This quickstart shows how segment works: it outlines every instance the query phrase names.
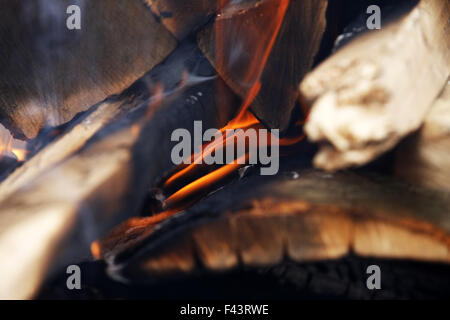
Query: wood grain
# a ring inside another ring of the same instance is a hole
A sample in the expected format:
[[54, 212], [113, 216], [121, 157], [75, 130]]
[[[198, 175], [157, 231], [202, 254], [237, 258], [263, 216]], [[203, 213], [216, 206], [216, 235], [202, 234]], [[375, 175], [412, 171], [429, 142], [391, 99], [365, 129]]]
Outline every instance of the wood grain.
[[[171, 161], [171, 133], [178, 128], [192, 129], [194, 120], [202, 120], [205, 129], [225, 126], [238, 107], [230, 102], [230, 110], [218, 108], [216, 102], [216, 86], [221, 85], [226, 89], [222, 81], [214, 76], [214, 69], [201, 54], [195, 43], [189, 42], [176, 49], [165, 62], [157, 66], [128, 92], [100, 105], [83, 121], [69, 132], [43, 149], [22, 169], [13, 174], [1, 189], [5, 193], [0, 199], [0, 260], [5, 262], [0, 264], [0, 298], [30, 298], [56, 266], [70, 263], [74, 258], [88, 253], [91, 243], [120, 222], [136, 214], [141, 207], [150, 187], [155, 185], [164, 173], [173, 170], [175, 166]], [[188, 81], [180, 85], [184, 74], [195, 69], [203, 72], [204, 80]], [[168, 268], [170, 259], [162, 259], [148, 266]], [[153, 94], [147, 88], [161, 87], [161, 83], [166, 91]], [[47, 158], [55, 156], [47, 164]], [[138, 239], [139, 233], [134, 233]]]
[[41, 128], [48, 126], [56, 126], [70, 120], [78, 113], [103, 100], [110, 95], [120, 93], [166, 57], [176, 47], [176, 41], [170, 33], [156, 21], [149, 9], [139, 0], [117, 0], [79, 1], [81, 12], [81, 30], [69, 30], [66, 26], [67, 8], [74, 1], [64, 0], [48, 0], [28, 1], [12, 0], [3, 6], [0, 15], [0, 43], [2, 50], [0, 57], [0, 120], [18, 136], [33, 138]]
[[309, 140], [322, 144], [314, 162], [317, 167], [331, 171], [347, 167], [364, 165], [394, 147], [402, 138], [416, 130], [421, 126], [432, 104], [442, 89], [450, 73], [450, 19], [450, 5], [448, 1], [421, 0], [410, 12], [393, 22], [382, 26], [381, 30], [369, 31], [357, 38], [326, 60], [305, 78], [300, 87], [301, 92], [312, 107], [305, 129]]
[[[219, 272], [243, 266], [265, 266], [276, 265], [286, 258], [299, 262], [306, 262], [337, 259], [351, 253], [369, 257], [450, 263], [450, 221], [448, 217], [450, 205], [450, 194], [402, 184], [391, 179], [347, 173], [328, 174], [312, 170], [299, 171], [300, 178], [292, 180], [288, 178], [248, 180], [230, 193], [223, 194], [219, 192], [173, 219], [169, 219], [161, 224], [146, 224], [145, 217], [141, 219], [140, 229], [149, 231], [136, 243], [133, 236], [127, 241], [127, 233], [130, 229], [125, 223], [99, 242], [104, 257], [116, 275], [126, 275], [135, 281], [151, 280], [154, 274], [170, 276], [174, 273], [162, 266], [156, 269], [152, 259], [160, 260], [165, 253], [173, 259], [174, 248], [178, 248], [176, 252], [188, 242], [194, 242], [194, 250], [189, 251], [200, 264], [189, 270], [178, 270], [177, 274], [194, 272], [204, 267], [208, 270]], [[148, 263], [152, 265], [151, 271], [141, 267]], [[110, 244], [120, 239], [120, 243], [114, 247]], [[139, 267], [139, 277], [132, 276]]]
[[[298, 96], [298, 86], [303, 77], [310, 69], [319, 49], [326, 26], [326, 17], [327, 1], [305, 0], [301, 1], [290, 1], [279, 33], [261, 76], [261, 89], [250, 108], [263, 123], [271, 128], [285, 130], [291, 118], [291, 114]], [[279, 2], [272, 0], [257, 2], [254, 7], [247, 8], [243, 14], [240, 10], [234, 15], [218, 20], [198, 33], [199, 46], [228, 85], [238, 94], [242, 97], [247, 97], [249, 88], [252, 84], [246, 82], [242, 73], [252, 64], [262, 64], [262, 61], [254, 61], [259, 58], [255, 51], [258, 47], [258, 38], [265, 39], [268, 22], [276, 10]], [[224, 58], [217, 57], [216, 28], [220, 29], [222, 34], [220, 55]], [[227, 63], [217, 63], [225, 58]], [[257, 30], [256, 34], [252, 34], [250, 30]]]
[[450, 191], [450, 160], [449, 156], [450, 144], [450, 81], [439, 97], [434, 103], [426, 117], [423, 125], [417, 133], [410, 137], [401, 144], [396, 154], [396, 175], [406, 181], [432, 188]]

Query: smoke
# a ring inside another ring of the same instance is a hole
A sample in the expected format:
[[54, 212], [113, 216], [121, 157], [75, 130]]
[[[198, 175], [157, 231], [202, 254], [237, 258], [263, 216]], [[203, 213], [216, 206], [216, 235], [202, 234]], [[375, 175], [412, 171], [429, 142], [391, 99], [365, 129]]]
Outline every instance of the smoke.
[[[78, 41], [84, 31], [74, 32], [67, 28], [66, 22], [68, 18], [67, 9], [70, 5], [78, 5], [82, 11], [86, 0], [34, 0], [30, 1], [20, 1], [18, 17], [21, 30], [20, 40], [25, 46], [27, 53], [20, 46], [13, 55], [16, 64], [28, 69], [30, 78], [22, 81], [31, 81], [39, 94], [32, 97], [22, 103], [25, 108], [32, 118], [35, 106], [42, 105], [56, 105], [60, 102], [58, 96], [65, 93], [54, 91], [64, 87], [60, 85], [66, 80], [60, 76], [61, 61], [68, 60], [68, 46]], [[56, 108], [48, 108], [42, 119], [45, 125], [53, 126], [60, 123], [59, 115]], [[68, 73], [65, 77], [72, 77]], [[41, 115], [41, 110], [36, 111]]]
[[68, 16], [66, 12], [69, 5], [78, 5], [82, 10], [85, 4], [85, 0], [34, 0], [32, 1], [22, 1], [21, 6], [20, 19], [28, 34], [32, 36], [33, 47], [42, 58], [48, 61], [54, 56], [62, 53], [62, 47], [66, 43], [68, 36], [75, 33], [69, 33], [66, 24], [66, 20]]

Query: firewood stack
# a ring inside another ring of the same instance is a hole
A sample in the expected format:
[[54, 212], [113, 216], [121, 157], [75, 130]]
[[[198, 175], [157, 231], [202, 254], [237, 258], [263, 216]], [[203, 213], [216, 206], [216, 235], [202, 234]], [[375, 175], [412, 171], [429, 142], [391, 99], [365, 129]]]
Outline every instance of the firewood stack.
[[[109, 276], [139, 282], [179, 274], [191, 274], [200, 267], [216, 273], [238, 268], [276, 265], [287, 259], [300, 263], [341, 258], [351, 253], [363, 257], [405, 259], [450, 264], [450, 159], [446, 150], [450, 137], [450, 2], [432, 0], [379, 2], [383, 12], [381, 30], [366, 29], [366, 2], [328, 0], [116, 0], [78, 1], [83, 20], [80, 31], [66, 28], [67, 10], [71, 0], [10, 1], [0, 12], [0, 88], [0, 121], [16, 139], [28, 141], [28, 157], [0, 183], [0, 298], [34, 298], [46, 280], [69, 265], [86, 259], [89, 254], [108, 263]], [[194, 120], [202, 120], [203, 130], [223, 127], [247, 105], [260, 124], [286, 135], [305, 118], [304, 131], [308, 140], [297, 145], [282, 162], [279, 174], [274, 177], [260, 177], [250, 168], [240, 168], [238, 178], [224, 180], [207, 190], [203, 198], [173, 215], [155, 211], [156, 191], [175, 168], [171, 160], [171, 133], [179, 127], [193, 131]], [[354, 29], [364, 34], [351, 34], [343, 28], [359, 18], [342, 13], [351, 5], [365, 22]], [[387, 153], [389, 178], [369, 165]]]

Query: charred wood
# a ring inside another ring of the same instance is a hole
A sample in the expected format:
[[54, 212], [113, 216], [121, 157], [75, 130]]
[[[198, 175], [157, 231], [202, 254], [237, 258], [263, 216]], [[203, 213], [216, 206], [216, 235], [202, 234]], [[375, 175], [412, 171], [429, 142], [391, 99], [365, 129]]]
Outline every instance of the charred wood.
[[[130, 90], [134, 95], [122, 97], [112, 105], [104, 104], [98, 108], [108, 108], [113, 114], [118, 107], [121, 116], [116, 116], [106, 125], [100, 125], [104, 119], [112, 115], [104, 111], [86, 136], [93, 136], [82, 146], [70, 141], [70, 132], [42, 150], [36, 159], [37, 172], [32, 172], [35, 168], [29, 166], [16, 176], [23, 179], [12, 186], [12, 191], [5, 187], [6, 196], [0, 201], [0, 283], [0, 298], [29, 298], [34, 294], [46, 276], [55, 266], [89, 251], [90, 243], [123, 219], [136, 214], [150, 188], [166, 172], [170, 171], [175, 166], [171, 161], [171, 134], [174, 129], [184, 128], [192, 130], [194, 120], [203, 120], [205, 128], [223, 126], [234, 115], [237, 102], [233, 94], [229, 92], [231, 98], [228, 110], [216, 108], [216, 86], [224, 84], [215, 76], [214, 70], [194, 44], [188, 43], [179, 48], [162, 64], [158, 66]], [[53, 166], [37, 164], [38, 160], [46, 158], [52, 154], [57, 154], [58, 161], [52, 162]], [[149, 94], [147, 90], [161, 87], [165, 90]], [[66, 152], [65, 147], [73, 147], [74, 153]], [[186, 77], [186, 71], [191, 72], [192, 77]], [[81, 131], [85, 124], [80, 123]]]
[[139, 281], [167, 275], [193, 273], [202, 268], [215, 272], [233, 269], [243, 265], [252, 267], [276, 265], [286, 258], [299, 262], [307, 262], [340, 258], [352, 252], [365, 257], [419, 260], [450, 263], [450, 225], [448, 219], [450, 200], [449, 194], [420, 188], [415, 188], [384, 178], [345, 173], [331, 174], [307, 170], [300, 171], [298, 180], [282, 173], [277, 179], [254, 177], [231, 185], [183, 213], [158, 224], [152, 223], [150, 218], [135, 218], [119, 226], [108, 236], [97, 243], [96, 253], [109, 264], [109, 270], [116, 279], [124, 278]]

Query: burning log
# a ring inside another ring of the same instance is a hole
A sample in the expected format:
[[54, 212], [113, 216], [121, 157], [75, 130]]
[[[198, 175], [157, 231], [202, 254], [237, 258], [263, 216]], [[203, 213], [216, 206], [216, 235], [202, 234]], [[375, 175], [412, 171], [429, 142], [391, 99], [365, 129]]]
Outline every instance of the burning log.
[[[112, 277], [139, 281], [178, 273], [217, 272], [246, 266], [254, 267], [337, 259], [354, 252], [360, 256], [427, 261], [450, 264], [449, 192], [406, 185], [386, 178], [345, 172], [329, 174], [309, 169], [311, 145], [301, 145], [303, 121], [292, 110], [299, 97], [298, 84], [312, 64], [324, 35], [327, 1], [302, 0], [194, 1], [189, 4], [177, 0], [145, 1], [165, 27], [136, 1], [110, 4], [103, 0], [88, 4], [80, 0], [85, 22], [96, 38], [111, 31], [99, 42], [82, 30], [58, 33], [35, 52], [21, 49], [35, 46], [42, 37], [38, 27], [35, 41], [29, 38], [28, 26], [22, 23], [7, 41], [14, 43], [3, 57], [5, 62], [17, 59], [22, 69], [7, 84], [6, 99], [17, 102], [18, 108], [2, 110], [24, 135], [33, 136], [42, 126], [69, 121], [63, 133], [20, 166], [0, 186], [0, 298], [25, 298], [33, 296], [45, 277], [91, 251], [95, 258], [106, 260]], [[447, 62], [450, 54], [445, 19], [450, 5], [423, 0], [400, 19], [379, 32], [358, 38], [309, 75], [301, 87], [308, 103], [314, 104], [307, 130], [313, 140], [330, 140], [332, 146], [323, 147], [315, 163], [331, 170], [352, 164], [366, 163], [419, 125], [450, 71]], [[151, 67], [151, 71], [118, 96], [114, 96], [72, 119], [76, 113], [113, 92], [118, 92]], [[442, 94], [429, 118], [432, 123], [447, 110], [447, 93]], [[197, 44], [188, 35], [207, 22], [213, 13], [216, 19], [198, 34]], [[441, 137], [444, 125], [437, 134], [434, 123], [422, 139]], [[46, 50], [50, 44], [55, 48], [55, 67], [41, 62], [53, 57]], [[36, 107], [37, 113], [21, 127], [31, 103]], [[323, 165], [324, 149], [338, 154]], [[415, 102], [411, 115], [400, 117], [410, 102]], [[418, 89], [418, 74], [427, 81], [422, 92]], [[362, 124], [358, 123], [346, 114], [361, 116]], [[34, 74], [23, 82], [25, 68]], [[296, 152], [292, 158], [279, 158], [289, 151]], [[9, 9], [27, 7], [14, 1]], [[422, 59], [422, 65], [409, 65], [415, 59]], [[23, 95], [17, 95], [19, 83], [25, 89]], [[182, 41], [178, 47], [170, 32]], [[103, 49], [111, 50], [111, 57], [105, 57]], [[93, 14], [99, 12], [104, 19], [94, 19]], [[70, 51], [67, 61], [58, 60]], [[105, 233], [128, 218], [105, 237]], [[111, 20], [118, 20], [118, 27], [112, 26]], [[26, 45], [13, 42], [21, 38]], [[432, 70], [423, 76], [424, 67]]]
[[245, 173], [245, 167], [259, 163], [267, 165], [260, 168], [260, 174], [265, 175], [275, 175], [279, 168], [278, 160], [280, 152], [285, 155], [291, 153], [295, 149], [294, 145], [298, 145], [303, 139], [304, 135], [297, 132], [300, 126], [294, 126], [288, 133], [286, 137], [279, 139], [276, 133], [268, 132], [251, 112], [245, 111], [234, 118], [221, 130], [217, 130], [213, 141], [203, 144], [201, 150], [188, 158], [190, 164], [183, 163], [176, 168], [167, 179], [163, 181], [162, 185], [158, 192], [164, 199], [161, 206], [166, 213], [157, 215], [166, 217], [175, 214], [192, 205], [217, 187], [241, 175], [241, 171]]
[[306, 133], [311, 141], [323, 143], [314, 163], [317, 167], [332, 170], [365, 164], [393, 147], [404, 137], [420, 127], [432, 103], [442, 88], [450, 73], [450, 38], [448, 32], [449, 26], [450, 4], [446, 1], [421, 0], [409, 13], [391, 24], [384, 26], [381, 31], [374, 31], [359, 37], [332, 56], [305, 78], [300, 88], [302, 93], [312, 106], [311, 114], [305, 127]]
[[407, 181], [432, 188], [450, 190], [450, 160], [449, 156], [450, 140], [450, 84], [449, 82], [441, 95], [435, 102], [426, 117], [424, 124], [418, 133], [407, 139], [400, 147], [397, 153], [396, 166], [396, 175]]
[[96, 133], [100, 130], [118, 114], [120, 110], [119, 107], [125, 102], [121, 100], [117, 101], [111, 100], [105, 102], [94, 108], [81, 122], [50, 146], [44, 149], [29, 160], [7, 177], [0, 185], [0, 201], [6, 198], [20, 189], [24, 188], [41, 174], [46, 171], [51, 169], [77, 151]]
[[0, 101], [0, 114], [3, 122], [11, 131], [29, 138], [35, 137], [38, 131], [44, 126], [56, 126], [70, 120], [77, 114], [113, 94], [118, 94], [168, 56], [176, 46], [176, 41], [166, 29], [158, 23], [150, 11], [138, 0], [130, 0], [110, 1], [106, 0], [90, 1], [79, 1], [81, 12], [81, 29], [69, 30], [65, 23], [69, 16], [66, 12], [72, 1], [51, 0], [23, 1], [12, 0], [3, 6], [0, 15], [0, 34], [2, 53], [0, 60], [2, 94]]
[[175, 217], [160, 223], [155, 223], [155, 217], [131, 219], [112, 231], [109, 236], [95, 243], [93, 253], [108, 262], [110, 274], [117, 279], [123, 278], [140, 281], [168, 275], [190, 273], [205, 267], [211, 271], [221, 271], [235, 268], [242, 264], [248, 266], [265, 266], [279, 263], [285, 256], [299, 262], [335, 259], [354, 251], [357, 255], [383, 258], [410, 259], [450, 263], [450, 227], [448, 219], [450, 200], [447, 194], [420, 188], [414, 189], [386, 178], [365, 177], [349, 173], [327, 174], [305, 169], [294, 176], [283, 174], [274, 179], [254, 176], [222, 190]]
[[[181, 46], [162, 64], [154, 68], [151, 73], [130, 89], [134, 94], [130, 97], [126, 96], [109, 104], [103, 104], [86, 119], [96, 119], [82, 140], [92, 136], [84, 145], [71, 140], [78, 132], [68, 133], [60, 140], [43, 149], [37, 159], [45, 160], [51, 155], [58, 155], [49, 165], [38, 166], [36, 173], [30, 165], [17, 174], [17, 178], [7, 182], [13, 190], [2, 188], [6, 194], [0, 202], [0, 298], [25, 298], [33, 295], [51, 268], [89, 249], [90, 243], [126, 217], [136, 215], [150, 187], [174, 166], [171, 161], [171, 132], [180, 127], [191, 128], [193, 120], [202, 119], [206, 128], [225, 125], [235, 111], [237, 99], [229, 92], [231, 99], [228, 110], [216, 106], [216, 86], [225, 86], [216, 77], [213, 69], [194, 44], [187, 43]], [[201, 73], [190, 79], [185, 76], [194, 70]], [[74, 131], [82, 131], [87, 122], [74, 127]], [[149, 99], [147, 89], [157, 88], [155, 92]], [[103, 122], [113, 117], [113, 121], [104, 127]], [[78, 151], [65, 158], [63, 157], [78, 149]], [[120, 110], [120, 115], [112, 116]]]
[[198, 45], [215, 67], [219, 74], [232, 89], [244, 99], [252, 95], [256, 98], [250, 107], [256, 116], [267, 126], [284, 131], [288, 126], [293, 108], [298, 96], [297, 88], [302, 78], [310, 69], [319, 48], [326, 25], [325, 17], [327, 5], [327, 1], [323, 0], [317, 1], [313, 0], [295, 1], [283, 0], [248, 1], [245, 6], [232, 4], [223, 8], [218, 14], [214, 23], [198, 33]]
[[[2, 183], [1, 187], [0, 214], [0, 251], [2, 263], [0, 270], [0, 298], [29, 298], [35, 292], [52, 265], [51, 261], [57, 257], [62, 242], [73, 236], [83, 227], [83, 215], [92, 215], [89, 219], [94, 219], [93, 215], [87, 203], [98, 195], [99, 204], [103, 201], [111, 205], [120, 203], [120, 191], [126, 183], [126, 171], [124, 167], [129, 159], [123, 149], [117, 147], [117, 143], [124, 142], [117, 137], [116, 141], [104, 140], [105, 146], [91, 147], [96, 151], [86, 151], [74, 156], [72, 154], [84, 144], [89, 137], [102, 127], [102, 123], [112, 114], [114, 109], [124, 102], [114, 105], [106, 103], [99, 106], [98, 111], [112, 110], [102, 114], [94, 113], [53, 144], [44, 149]], [[85, 130], [87, 134], [77, 142], [78, 134]], [[64, 244], [66, 250], [72, 251], [69, 255], [74, 253], [69, 247], [70, 241]], [[89, 121], [93, 121], [93, 126], [89, 128]], [[106, 195], [111, 192], [111, 198]], [[107, 149], [109, 143], [111, 149]], [[45, 160], [49, 163], [41, 163]], [[99, 161], [102, 165], [98, 166]]]

